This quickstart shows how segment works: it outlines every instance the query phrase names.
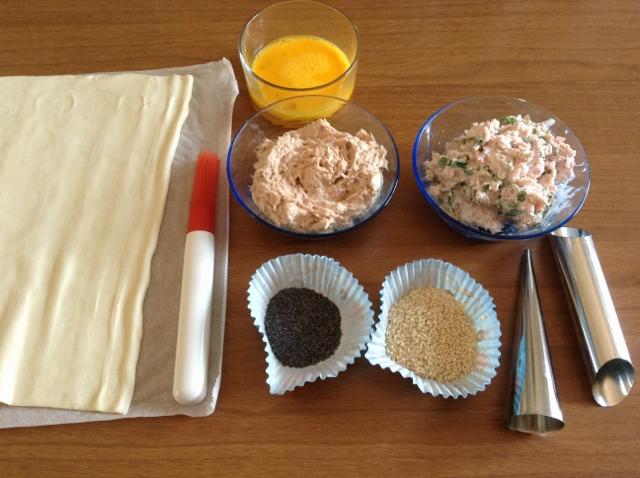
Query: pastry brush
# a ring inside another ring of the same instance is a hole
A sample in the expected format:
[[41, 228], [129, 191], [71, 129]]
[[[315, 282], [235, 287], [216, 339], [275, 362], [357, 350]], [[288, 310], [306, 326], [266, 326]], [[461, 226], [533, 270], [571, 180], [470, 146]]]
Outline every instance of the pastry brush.
[[173, 388], [174, 399], [180, 404], [189, 405], [201, 402], [204, 398], [206, 393], [209, 357], [210, 333], [215, 256], [215, 210], [219, 162], [218, 156], [209, 152], [204, 152], [198, 157], [193, 185], [184, 255], [178, 331]]

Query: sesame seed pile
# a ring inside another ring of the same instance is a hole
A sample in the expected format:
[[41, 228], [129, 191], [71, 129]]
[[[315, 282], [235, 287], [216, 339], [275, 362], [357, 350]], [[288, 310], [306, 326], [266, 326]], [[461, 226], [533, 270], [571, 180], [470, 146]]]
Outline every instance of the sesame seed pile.
[[477, 354], [477, 335], [473, 323], [466, 313], [465, 307], [454, 298], [448, 291], [435, 288], [418, 288], [403, 296], [393, 304], [389, 312], [389, 320], [386, 335], [386, 344], [387, 352], [392, 359], [420, 376], [440, 382], [448, 382], [464, 377], [472, 370]]

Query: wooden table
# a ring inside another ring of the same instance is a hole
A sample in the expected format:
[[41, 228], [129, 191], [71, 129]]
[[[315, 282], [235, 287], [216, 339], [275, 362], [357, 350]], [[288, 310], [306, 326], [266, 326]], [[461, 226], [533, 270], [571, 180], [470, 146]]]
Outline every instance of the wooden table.
[[[640, 239], [638, 185], [640, 173], [640, 6], [637, 2], [473, 1], [396, 2], [360, 0], [334, 2], [359, 25], [362, 47], [355, 98], [386, 122], [396, 137], [402, 159], [401, 183], [388, 208], [376, 220], [344, 236], [319, 242], [290, 239], [255, 223], [233, 202], [228, 304], [221, 394], [215, 415], [202, 419], [172, 417], [0, 431], [0, 476], [290, 476], [501, 476], [514, 475], [581, 476], [640, 476], [640, 395], [637, 389], [620, 405], [606, 410], [594, 404], [548, 243], [542, 239], [519, 243], [476, 244], [457, 235], [439, 220], [420, 195], [410, 169], [411, 147], [417, 130], [429, 114], [447, 102], [466, 95], [495, 94], [525, 97], [552, 110], [572, 127], [590, 155], [593, 187], [585, 207], [572, 224], [592, 230], [633, 359], [640, 363]], [[251, 273], [268, 258], [295, 252], [326, 254], [342, 262], [363, 284], [377, 308], [380, 284], [388, 271], [412, 259], [435, 256], [461, 266], [484, 285], [494, 297], [503, 331], [502, 364], [489, 389], [475, 397], [456, 401], [423, 396], [409, 381], [369, 364], [362, 358], [336, 379], [313, 383], [284, 396], [269, 396], [265, 381], [264, 350], [246, 308], [246, 290]], [[0, 6], [0, 75], [53, 74], [142, 69], [192, 64], [227, 56], [233, 63], [241, 90], [235, 107], [234, 130], [251, 114], [235, 47], [243, 23], [267, 1], [74, 1], [4, 0]], [[504, 425], [520, 253], [532, 247], [566, 427], [563, 431], [543, 438], [508, 432]]]

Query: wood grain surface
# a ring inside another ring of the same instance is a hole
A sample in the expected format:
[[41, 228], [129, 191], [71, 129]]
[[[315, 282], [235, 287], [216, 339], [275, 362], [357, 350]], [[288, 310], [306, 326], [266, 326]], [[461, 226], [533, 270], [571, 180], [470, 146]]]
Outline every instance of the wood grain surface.
[[[251, 220], [232, 200], [228, 303], [221, 393], [215, 415], [205, 418], [171, 417], [0, 431], [0, 476], [271, 476], [640, 476], [640, 394], [637, 387], [621, 405], [607, 409], [595, 406], [548, 244], [544, 239], [513, 243], [482, 244], [459, 237], [438, 219], [420, 195], [410, 168], [411, 147], [417, 130], [430, 113], [447, 102], [467, 95], [496, 94], [524, 97], [551, 110], [573, 128], [588, 152], [592, 169], [592, 188], [585, 207], [572, 223], [592, 231], [633, 359], [640, 361], [640, 225], [640, 3], [633, 1], [416, 1], [330, 1], [354, 19], [361, 33], [361, 57], [354, 99], [383, 120], [395, 135], [402, 159], [401, 184], [387, 209], [375, 220], [344, 236], [322, 241], [295, 240], [276, 233]], [[359, 360], [337, 379], [315, 382], [284, 396], [270, 396], [265, 381], [264, 350], [246, 308], [246, 290], [250, 276], [261, 263], [278, 255], [296, 252], [326, 254], [342, 262], [363, 284], [377, 308], [380, 285], [385, 275], [396, 266], [417, 258], [439, 257], [462, 267], [486, 287], [494, 297], [503, 331], [501, 368], [489, 389], [473, 398], [454, 401], [422, 395], [408, 380]], [[140, 69], [186, 65], [226, 57], [232, 60], [241, 90], [234, 113], [234, 131], [252, 113], [235, 49], [242, 24], [267, 1], [107, 1], [5, 0], [0, 3], [0, 75], [72, 73]], [[526, 246], [532, 248], [566, 428], [545, 438], [510, 432], [504, 426], [520, 254]]]

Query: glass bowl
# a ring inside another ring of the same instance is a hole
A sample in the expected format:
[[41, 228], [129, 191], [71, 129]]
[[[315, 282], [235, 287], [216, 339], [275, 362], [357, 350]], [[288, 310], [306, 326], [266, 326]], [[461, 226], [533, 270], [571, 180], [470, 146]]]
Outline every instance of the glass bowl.
[[[422, 194], [441, 219], [457, 232], [469, 238], [483, 240], [505, 240], [528, 239], [543, 236], [562, 226], [573, 218], [583, 206], [588, 193], [590, 182], [590, 172], [587, 156], [581, 143], [565, 123], [548, 111], [523, 99], [495, 96], [480, 96], [465, 98], [451, 103], [438, 110], [430, 116], [420, 129], [413, 146], [413, 158], [412, 162], [415, 179]], [[428, 192], [429, 183], [426, 179], [425, 162], [431, 157], [432, 151], [444, 151], [446, 143], [459, 136], [474, 123], [516, 114], [527, 115], [536, 123], [552, 118], [556, 123], [550, 128], [554, 134], [565, 137], [567, 142], [576, 152], [574, 178], [565, 184], [560, 184], [553, 204], [538, 226], [525, 230], [517, 230], [513, 225], [508, 225], [498, 234], [462, 223], [447, 213], [440, 205], [437, 199]]]
[[[397, 186], [399, 175], [399, 157], [395, 141], [386, 126], [372, 114], [362, 107], [339, 98], [311, 96], [284, 99], [259, 111], [246, 121], [233, 138], [227, 154], [227, 176], [229, 185], [233, 195], [238, 202], [251, 216], [275, 230], [297, 237], [310, 238], [329, 237], [352, 230], [373, 218], [387, 205]], [[265, 138], [274, 139], [293, 128], [299, 128], [306, 125], [309, 121], [293, 121], [273, 123], [272, 109], [285, 106], [280, 103], [295, 101], [305, 106], [306, 102], [313, 105], [320, 101], [336, 112], [326, 119], [338, 130], [355, 134], [362, 129], [373, 134], [377, 142], [384, 146], [387, 151], [388, 169], [383, 171], [383, 183], [378, 197], [365, 214], [355, 218], [350, 225], [337, 229], [319, 232], [303, 232], [286, 228], [275, 224], [260, 211], [252, 199], [250, 188], [256, 158], [256, 150]]]
[[[359, 53], [359, 39], [358, 32], [354, 24], [344, 13], [327, 4], [306, 0], [291, 0], [270, 5], [257, 13], [244, 26], [238, 44], [238, 51], [250, 98], [257, 111], [279, 100], [295, 96], [312, 95], [331, 96], [349, 100], [354, 89]], [[319, 37], [330, 42], [343, 52], [350, 65], [347, 69], [327, 83], [314, 85], [306, 88], [293, 88], [288, 85], [275, 84], [267, 80], [254, 71], [252, 66], [257, 55], [263, 48], [278, 39], [293, 36]], [[272, 115], [286, 119], [307, 120], [323, 117], [322, 112], [314, 107], [310, 113], [306, 112], [297, 105], [289, 104], [289, 108], [272, 109]]]

